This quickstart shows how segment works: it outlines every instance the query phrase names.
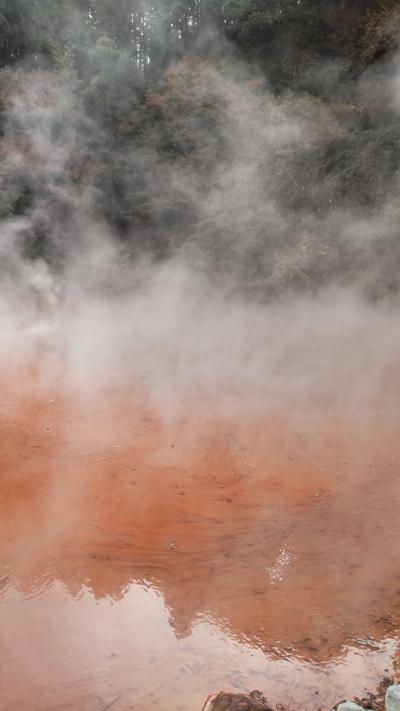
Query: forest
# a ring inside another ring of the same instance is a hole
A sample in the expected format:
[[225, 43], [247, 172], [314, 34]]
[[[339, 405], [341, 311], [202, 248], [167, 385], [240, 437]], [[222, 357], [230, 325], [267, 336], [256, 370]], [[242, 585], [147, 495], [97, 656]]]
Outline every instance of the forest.
[[42, 264], [61, 279], [70, 262], [84, 261], [93, 232], [104, 231], [118, 247], [119, 256], [111, 275], [101, 274], [118, 289], [130, 282], [130, 265], [140, 257], [151, 261], [182, 260], [228, 289], [263, 299], [290, 290], [316, 290], [328, 284], [357, 286], [371, 299], [397, 294], [400, 253], [398, 205], [400, 146], [400, 66], [397, 52], [400, 15], [397, 0], [158, 0], [151, 2], [124, 0], [0, 0], [0, 152], [0, 216], [4, 232], [2, 268], [5, 280], [19, 281], [22, 263]]

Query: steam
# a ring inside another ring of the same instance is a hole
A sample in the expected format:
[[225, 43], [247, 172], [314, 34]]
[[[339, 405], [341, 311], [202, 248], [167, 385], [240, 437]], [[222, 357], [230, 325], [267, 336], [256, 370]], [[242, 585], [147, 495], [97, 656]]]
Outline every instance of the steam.
[[[158, 88], [147, 95], [137, 117], [126, 115], [126, 130], [113, 145], [93, 102], [97, 74], [84, 94], [91, 111], [85, 112], [78, 97], [81, 88], [74, 73], [24, 69], [1, 72], [5, 95], [2, 180], [1, 303], [3, 347], [31, 357], [38, 346], [44, 377], [58, 377], [54, 357], [62, 362], [66, 379], [82, 390], [129, 382], [145, 388], [159, 402], [198, 397], [235, 407], [325, 406], [358, 408], [395, 407], [398, 379], [388, 393], [387, 383], [396, 372], [400, 338], [396, 328], [398, 243], [397, 170], [382, 166], [378, 146], [393, 138], [397, 116], [398, 60], [393, 61], [384, 90], [392, 95], [389, 112], [375, 119], [379, 75], [366, 73], [354, 91], [354, 104], [327, 101], [303, 92], [274, 96], [261, 72], [228, 55], [212, 61], [189, 56], [168, 68]], [[104, 88], [129, 69], [114, 48], [103, 43], [91, 49], [94, 65], [105, 61]], [[109, 218], [113, 192], [117, 188], [127, 209], [138, 215], [122, 235]], [[321, 67], [317, 81], [332, 75], [330, 67]], [[363, 201], [372, 182], [376, 195]], [[137, 135], [128, 122], [141, 122]], [[166, 152], [163, 134], [167, 131], [170, 150]]]
[[[146, 88], [138, 64], [107, 37], [92, 42], [83, 68], [68, 62], [56, 71], [47, 67], [36, 57], [13, 70], [0, 70], [0, 225], [0, 353], [3, 377], [12, 376], [9, 436], [6, 464], [16, 488], [30, 481], [31, 471], [14, 455], [20, 444], [18, 427], [13, 428], [12, 412], [36, 427], [33, 438], [22, 439], [27, 460], [45, 442], [43, 457], [36, 460], [38, 495], [23, 501], [10, 554], [31, 569], [48, 547], [55, 561], [62, 543], [81, 556], [71, 589], [75, 592], [89, 559], [107, 569], [107, 547], [118, 543], [123, 584], [115, 583], [119, 599], [139, 569], [147, 558], [156, 565], [179, 548], [168, 504], [181, 494], [181, 471], [196, 511], [198, 479], [186, 475], [193, 464], [206, 484], [197, 515], [188, 514], [193, 550], [171, 576], [184, 585], [191, 575], [187, 562], [216, 557], [213, 569], [198, 567], [206, 581], [201, 606], [225, 574], [224, 555], [232, 551], [240, 565], [253, 549], [237, 546], [236, 532], [260, 543], [262, 581], [280, 586], [295, 566], [298, 524], [310, 543], [311, 574], [317, 577], [330, 600], [333, 585], [341, 602], [349, 593], [339, 587], [350, 579], [366, 611], [372, 598], [378, 610], [381, 594], [365, 585], [366, 570], [385, 582], [386, 567], [395, 569], [395, 537], [389, 527], [378, 537], [376, 519], [397, 521], [396, 496], [373, 501], [373, 479], [363, 447], [375, 423], [391, 425], [381, 470], [391, 476], [388, 461], [398, 417], [400, 333], [398, 326], [400, 245], [398, 199], [400, 68], [398, 56], [345, 82], [339, 63], [321, 64], [294, 88], [278, 94], [258, 67], [238, 59], [233, 51], [208, 30], [198, 52], [170, 63]], [[344, 565], [341, 578], [335, 561], [324, 580], [325, 545], [340, 537], [342, 549], [358, 560], [363, 545], [373, 551], [359, 573]], [[155, 543], [137, 551], [131, 529], [153, 518], [159, 523]], [[142, 484], [149, 471], [174, 471], [161, 493], [152, 480], [140, 489], [130, 461], [136, 458]], [[221, 455], [221, 482], [209, 474], [229, 435], [217, 429], [219, 417], [235, 431]], [[238, 531], [232, 497], [220, 497], [226, 483], [245, 501]], [[319, 636], [323, 626], [311, 604], [303, 619]], [[38, 540], [32, 550], [25, 546], [38, 505]], [[301, 577], [295, 605], [284, 623], [289, 627], [303, 605]], [[135, 450], [135, 427], [145, 429], [147, 407], [155, 418]], [[297, 521], [289, 506], [291, 486], [302, 507]], [[352, 481], [339, 469], [350, 451]], [[196, 613], [182, 606], [185, 631]], [[344, 474], [345, 484], [338, 497], [332, 481]], [[346, 423], [368, 424], [357, 437]], [[234, 580], [235, 567], [230, 567], [222, 596]], [[112, 517], [105, 511], [110, 494], [116, 497]], [[387, 554], [375, 571], [383, 540]], [[248, 473], [256, 469], [265, 489]], [[267, 520], [276, 500], [276, 520]], [[311, 445], [299, 446], [301, 432]], [[263, 545], [272, 545], [267, 562]], [[193, 418], [193, 427], [186, 425], [185, 414]], [[328, 426], [312, 426], [327, 417]], [[135, 519], [131, 510], [140, 501]], [[329, 466], [324, 469], [324, 446]]]

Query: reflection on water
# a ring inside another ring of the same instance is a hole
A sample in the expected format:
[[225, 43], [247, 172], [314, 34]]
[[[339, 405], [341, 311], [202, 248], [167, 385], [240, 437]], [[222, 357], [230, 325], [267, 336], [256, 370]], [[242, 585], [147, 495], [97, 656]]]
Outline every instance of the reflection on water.
[[305, 418], [279, 413], [257, 418], [210, 418], [209, 412], [194, 410], [166, 419], [132, 395], [108, 393], [83, 405], [76, 397], [52, 390], [19, 388], [7, 379], [2, 384], [3, 405], [0, 426], [0, 555], [0, 618], [2, 663], [0, 667], [0, 708], [17, 710], [82, 709], [200, 710], [205, 698], [214, 691], [262, 689], [271, 702], [282, 702], [296, 708], [326, 706], [346, 696], [374, 689], [383, 675], [397, 673], [400, 596], [400, 571], [397, 552], [400, 529], [398, 468], [400, 448], [397, 425], [379, 416], [375, 421], [315, 414]]
[[62, 583], [55, 582], [24, 596], [12, 586], [2, 595], [1, 620], [3, 650], [10, 650], [0, 672], [2, 708], [44, 709], [68, 702], [67, 708], [98, 709], [115, 700], [115, 709], [153, 708], [200, 709], [210, 689], [237, 689], [266, 688], [272, 701], [286, 700], [295, 707], [305, 703], [309, 708], [328, 701], [334, 704], [345, 689], [362, 688], [365, 681], [373, 687], [377, 675], [382, 675], [396, 648], [396, 640], [387, 638], [364, 649], [357, 647], [346, 647], [339, 657], [322, 665], [301, 659], [289, 653], [279, 655], [279, 649], [268, 654], [256, 644], [235, 635], [206, 617], [197, 619], [187, 637], [177, 638], [168, 621], [169, 612], [160, 593], [155, 588], [133, 583], [127, 586], [117, 603], [108, 596], [97, 600], [91, 591], [84, 587], [74, 598]]

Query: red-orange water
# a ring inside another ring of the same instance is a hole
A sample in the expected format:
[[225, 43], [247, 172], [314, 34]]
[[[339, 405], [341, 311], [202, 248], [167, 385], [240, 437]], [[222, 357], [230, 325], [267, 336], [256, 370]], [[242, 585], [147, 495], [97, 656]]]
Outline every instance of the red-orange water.
[[32, 374], [27, 371], [13, 378], [8, 371], [1, 381], [0, 444], [0, 529], [1, 533], [0, 614], [0, 709], [24, 711], [52, 709], [194, 711], [201, 708], [208, 694], [221, 690], [263, 689], [271, 703], [281, 702], [296, 708], [327, 707], [344, 697], [373, 691], [383, 675], [397, 673], [400, 601], [400, 566], [397, 547], [400, 539], [400, 425], [382, 414], [367, 418], [320, 411], [301, 415], [269, 411], [266, 415], [228, 417], [188, 404], [168, 418], [130, 391], [103, 391], [88, 401], [63, 388], [34, 387]]

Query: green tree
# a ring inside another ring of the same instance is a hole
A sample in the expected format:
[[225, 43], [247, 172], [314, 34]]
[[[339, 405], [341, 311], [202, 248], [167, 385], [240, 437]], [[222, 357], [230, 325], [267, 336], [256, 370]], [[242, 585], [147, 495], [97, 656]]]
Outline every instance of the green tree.
[[89, 67], [89, 73], [85, 88], [82, 93], [82, 99], [87, 113], [101, 125], [110, 128], [125, 118], [138, 103], [142, 95], [142, 80], [134, 59], [130, 53], [119, 48], [117, 44], [113, 39], [104, 36], [99, 38], [94, 46], [88, 51]]

